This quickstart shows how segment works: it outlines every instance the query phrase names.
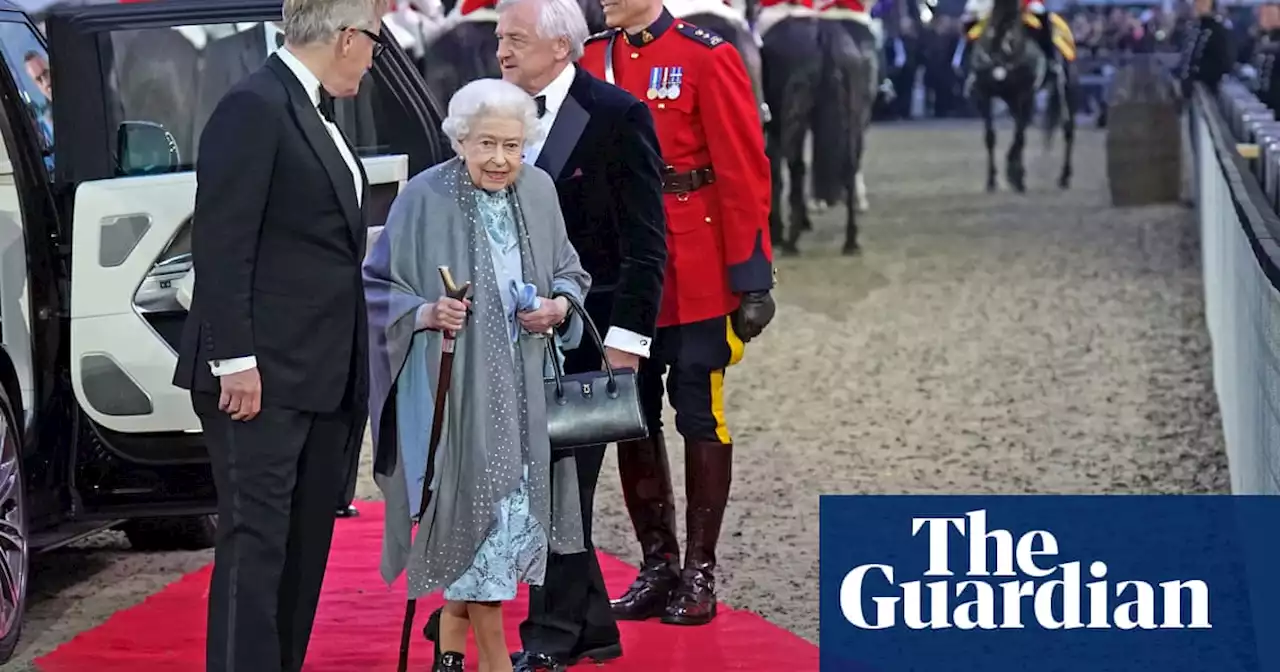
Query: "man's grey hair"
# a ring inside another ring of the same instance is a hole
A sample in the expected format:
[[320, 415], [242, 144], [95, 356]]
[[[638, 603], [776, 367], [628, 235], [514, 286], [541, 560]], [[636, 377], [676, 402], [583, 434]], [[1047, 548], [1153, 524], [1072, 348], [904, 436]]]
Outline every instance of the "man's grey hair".
[[535, 144], [542, 139], [542, 131], [537, 112], [537, 107], [532, 97], [517, 86], [501, 79], [487, 78], [472, 81], [457, 91], [448, 103], [447, 115], [442, 124], [442, 129], [458, 149], [475, 124], [482, 118], [495, 117], [518, 120], [523, 124], [525, 147]]
[[286, 38], [291, 44], [306, 45], [330, 41], [339, 31], [347, 28], [355, 28], [373, 31], [378, 27], [389, 6], [389, 0], [284, 0], [282, 10], [283, 19], [282, 24]]
[[495, 10], [500, 13], [522, 2], [537, 2], [539, 11], [537, 26], [537, 34], [544, 39], [564, 38], [568, 41], [571, 61], [578, 61], [584, 53], [584, 44], [591, 34], [583, 10], [576, 0], [500, 0]]

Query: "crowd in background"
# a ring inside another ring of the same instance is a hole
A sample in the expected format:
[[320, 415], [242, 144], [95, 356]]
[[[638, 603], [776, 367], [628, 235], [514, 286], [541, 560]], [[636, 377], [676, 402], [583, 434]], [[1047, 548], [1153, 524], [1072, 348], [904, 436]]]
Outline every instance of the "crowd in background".
[[[939, 2], [932, 17], [922, 22], [903, 20], [885, 39], [885, 62], [895, 91], [917, 93], [913, 95], [898, 95], [892, 100], [881, 99], [877, 107], [877, 117], [881, 119], [939, 118], [977, 116], [963, 94], [963, 75], [956, 66], [956, 52], [964, 36], [963, 6]], [[1070, 23], [1077, 46], [1079, 73], [1082, 79], [1082, 113], [1097, 115], [1101, 114], [1105, 76], [1128, 54], [1178, 51], [1188, 35], [1192, 19], [1191, 3], [1179, 1], [1171, 12], [1148, 6], [1089, 6], [1069, 3], [1057, 11]], [[1227, 14], [1242, 43], [1246, 41], [1254, 23], [1250, 12], [1246, 7], [1244, 12], [1233, 11]]]

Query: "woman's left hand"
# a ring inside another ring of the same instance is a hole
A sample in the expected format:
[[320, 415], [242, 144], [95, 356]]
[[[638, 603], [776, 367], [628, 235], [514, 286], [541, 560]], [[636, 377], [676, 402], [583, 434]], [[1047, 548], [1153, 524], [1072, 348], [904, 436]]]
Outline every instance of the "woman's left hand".
[[568, 301], [562, 297], [551, 299], [542, 296], [540, 303], [540, 307], [536, 310], [519, 313], [517, 317], [521, 325], [531, 333], [545, 333], [563, 322], [568, 312], [569, 306]]

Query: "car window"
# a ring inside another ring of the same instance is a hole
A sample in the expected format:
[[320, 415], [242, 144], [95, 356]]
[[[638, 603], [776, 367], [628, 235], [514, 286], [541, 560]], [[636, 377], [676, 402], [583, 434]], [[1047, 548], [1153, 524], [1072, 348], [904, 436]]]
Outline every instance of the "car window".
[[49, 66], [48, 54], [36, 35], [27, 24], [12, 22], [0, 22], [0, 49], [15, 81], [19, 88], [23, 106], [42, 146], [46, 168], [52, 172], [54, 157], [53, 152], [54, 142], [52, 116], [52, 72]]
[[[268, 56], [283, 44], [283, 35], [274, 22], [256, 23], [213, 24], [115, 31], [101, 44], [103, 63], [108, 63], [106, 87], [109, 107], [120, 124], [158, 125], [170, 134], [177, 156], [176, 165], [170, 160], [169, 170], [192, 170], [197, 159], [199, 136], [218, 102], [233, 85], [262, 66]], [[379, 126], [385, 128], [385, 114], [375, 78], [367, 74], [356, 97], [335, 101], [335, 120], [361, 157], [390, 153], [391, 149], [379, 135]], [[121, 176], [144, 174], [147, 168], [124, 164], [116, 172]]]

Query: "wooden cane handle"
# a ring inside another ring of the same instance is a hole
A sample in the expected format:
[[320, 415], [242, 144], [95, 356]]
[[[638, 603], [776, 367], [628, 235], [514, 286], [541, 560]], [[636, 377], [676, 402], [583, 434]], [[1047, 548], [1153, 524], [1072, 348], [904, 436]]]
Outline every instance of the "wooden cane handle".
[[465, 299], [471, 286], [470, 280], [459, 287], [454, 280], [451, 274], [449, 267], [444, 265], [437, 267], [444, 286], [446, 296], [457, 300], [461, 300]]

